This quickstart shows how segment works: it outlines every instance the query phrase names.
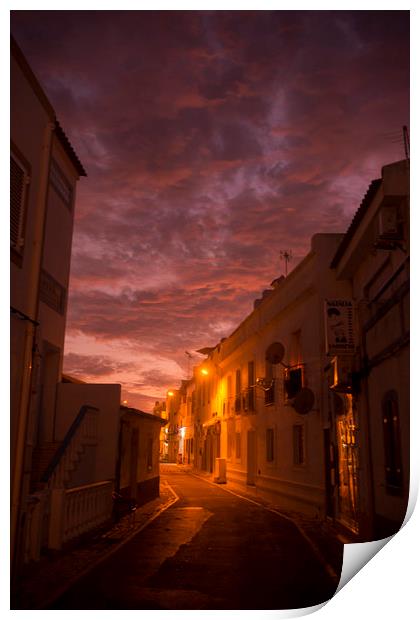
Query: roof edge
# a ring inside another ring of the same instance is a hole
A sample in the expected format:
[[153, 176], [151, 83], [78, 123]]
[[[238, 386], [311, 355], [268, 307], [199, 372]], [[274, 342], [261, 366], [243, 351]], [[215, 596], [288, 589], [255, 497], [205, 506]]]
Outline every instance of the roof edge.
[[80, 176], [88, 176], [75, 151], [62, 127], [56, 118], [54, 132], [63, 148], [79, 175]]
[[364, 217], [367, 211], [382, 183], [382, 178], [372, 180], [365, 195], [359, 207], [354, 215], [351, 223], [338, 247], [336, 252], [330, 264], [330, 268], [333, 269], [337, 267], [339, 262], [343, 256], [349, 245], [360, 223]]

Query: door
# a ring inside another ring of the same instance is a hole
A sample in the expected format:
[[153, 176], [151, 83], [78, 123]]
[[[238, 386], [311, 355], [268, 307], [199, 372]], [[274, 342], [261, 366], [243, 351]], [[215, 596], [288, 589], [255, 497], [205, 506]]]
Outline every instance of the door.
[[343, 415], [338, 416], [336, 422], [337, 444], [338, 486], [338, 518], [345, 525], [355, 532], [358, 532], [358, 496], [359, 492], [358, 485], [358, 458], [356, 442], [356, 428], [351, 396], [346, 395], [345, 400], [345, 411]]
[[139, 433], [139, 429], [132, 429], [130, 445], [130, 495], [132, 499], [137, 499], [137, 479], [138, 463]]
[[247, 485], [255, 485], [256, 481], [257, 458], [256, 449], [257, 445], [256, 438], [256, 431], [250, 429], [247, 434]]

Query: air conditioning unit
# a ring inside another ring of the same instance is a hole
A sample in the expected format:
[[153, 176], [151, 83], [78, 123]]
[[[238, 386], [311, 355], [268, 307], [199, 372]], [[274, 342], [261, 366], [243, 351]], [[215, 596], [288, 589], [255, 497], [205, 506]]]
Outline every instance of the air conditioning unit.
[[379, 240], [402, 240], [402, 227], [398, 207], [394, 205], [395, 206], [382, 206], [378, 215], [378, 234]]
[[332, 371], [330, 376], [329, 387], [332, 390], [337, 392], [348, 393], [352, 392], [353, 358], [341, 356], [337, 356], [332, 359], [331, 363]]

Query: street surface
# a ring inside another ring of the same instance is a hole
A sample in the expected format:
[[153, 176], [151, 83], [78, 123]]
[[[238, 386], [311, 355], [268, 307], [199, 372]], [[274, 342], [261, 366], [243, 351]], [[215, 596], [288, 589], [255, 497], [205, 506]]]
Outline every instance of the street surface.
[[176, 471], [163, 474], [180, 499], [128, 542], [78, 582], [54, 603], [51, 609], [239, 609], [283, 609], [307, 607], [326, 601], [333, 596], [338, 582], [333, 581], [308, 543], [291, 522], [261, 506], [243, 499], [191, 474]]

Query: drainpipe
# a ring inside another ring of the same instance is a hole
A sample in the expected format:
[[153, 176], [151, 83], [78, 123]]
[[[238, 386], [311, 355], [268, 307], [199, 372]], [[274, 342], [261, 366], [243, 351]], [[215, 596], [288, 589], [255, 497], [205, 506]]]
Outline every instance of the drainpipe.
[[11, 547], [12, 579], [16, 576], [19, 565], [19, 550], [22, 543], [22, 532], [23, 528], [22, 513], [24, 502], [24, 467], [29, 415], [31, 402], [31, 392], [33, 359], [36, 332], [35, 328], [38, 311], [39, 283], [41, 270], [47, 208], [47, 196], [49, 171], [54, 123], [50, 121], [45, 125], [42, 148], [40, 155], [40, 177], [41, 181], [35, 207], [30, 267], [29, 271], [27, 308], [29, 316], [32, 320], [26, 322], [24, 355], [23, 356], [21, 392], [18, 414], [17, 435], [15, 453], [12, 458], [11, 501]]

